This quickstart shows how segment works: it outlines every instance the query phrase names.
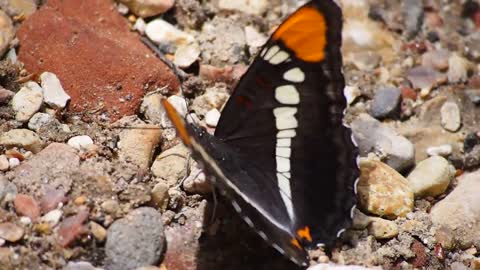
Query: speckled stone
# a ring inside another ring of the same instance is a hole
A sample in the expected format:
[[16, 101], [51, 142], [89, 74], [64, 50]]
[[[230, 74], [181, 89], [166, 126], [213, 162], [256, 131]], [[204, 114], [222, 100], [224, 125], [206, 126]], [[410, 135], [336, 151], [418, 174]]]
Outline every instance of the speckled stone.
[[387, 165], [379, 161], [369, 160], [362, 160], [360, 163], [361, 176], [357, 187], [359, 203], [360, 208], [369, 213], [388, 218], [394, 218], [405, 215], [413, 210], [414, 202], [414, 195], [407, 180], [403, 176]]

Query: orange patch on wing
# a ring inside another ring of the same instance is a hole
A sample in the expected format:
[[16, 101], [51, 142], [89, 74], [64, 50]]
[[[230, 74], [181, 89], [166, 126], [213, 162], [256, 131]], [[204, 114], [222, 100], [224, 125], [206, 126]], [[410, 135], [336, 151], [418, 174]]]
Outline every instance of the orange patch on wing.
[[185, 145], [190, 145], [191, 143], [190, 136], [187, 131], [186, 128], [184, 120], [179, 116], [176, 110], [167, 100], [168, 99], [162, 99], [161, 101], [166, 111], [169, 118], [173, 124]]
[[310, 234], [310, 229], [307, 225], [305, 228], [297, 230], [297, 235], [302, 239], [304, 239], [310, 242], [312, 242], [312, 238]]
[[292, 244], [296, 247], [301, 250], [302, 248], [298, 240], [294, 238], [292, 238], [291, 241]]
[[289, 17], [285, 22], [280, 25], [273, 35], [273, 39], [278, 40], [282, 40], [287, 47], [293, 51], [294, 51], [297, 57], [304, 61], [311, 62], [317, 62], [322, 61], [325, 57], [326, 37], [327, 27], [324, 15], [319, 11], [313, 7], [306, 6], [300, 9]]

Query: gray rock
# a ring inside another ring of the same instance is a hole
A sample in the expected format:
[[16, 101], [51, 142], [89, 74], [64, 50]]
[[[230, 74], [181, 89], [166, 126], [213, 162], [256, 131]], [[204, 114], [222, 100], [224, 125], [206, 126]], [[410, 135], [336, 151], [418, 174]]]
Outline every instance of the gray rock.
[[[435, 205], [431, 210], [430, 215], [434, 224], [439, 228], [436, 232], [437, 237], [442, 234], [447, 235], [463, 249], [473, 246], [480, 246], [480, 195], [480, 169], [474, 172], [465, 174], [459, 178], [458, 185], [449, 195]], [[444, 246], [450, 246], [452, 244], [440, 242]]]
[[380, 122], [367, 114], [361, 114], [356, 120], [352, 122], [351, 126], [354, 138], [357, 143], [362, 156], [367, 156], [370, 151], [385, 157], [384, 162], [391, 167], [398, 171], [402, 171], [414, 165], [415, 152], [414, 145], [406, 138], [398, 134], [392, 129], [384, 125]]
[[28, 128], [34, 130], [38, 132], [42, 127], [56, 120], [54, 118], [52, 115], [45, 113], [35, 113], [30, 119], [28, 123]]
[[440, 111], [441, 115], [441, 123], [444, 129], [448, 131], [455, 132], [459, 129], [460, 129], [462, 123], [461, 118], [461, 114], [460, 110], [458, 106], [455, 102], [445, 102], [442, 106]]
[[424, 13], [423, 5], [422, 1], [414, 0], [405, 0], [402, 7], [403, 9], [404, 18], [405, 32], [406, 36], [410, 39], [415, 37], [420, 30], [423, 23]]
[[134, 269], [141, 266], [158, 264], [161, 256], [165, 248], [165, 236], [163, 228], [162, 217], [155, 209], [147, 207], [143, 207], [134, 210], [125, 217], [116, 221], [108, 228], [106, 245], [105, 246], [106, 262], [105, 267], [107, 270], [128, 269]]
[[408, 176], [407, 178], [413, 191], [416, 196], [437, 196], [443, 194], [453, 178], [456, 170], [450, 165], [446, 159], [440, 156], [433, 156], [420, 162]]
[[382, 88], [376, 91], [372, 104], [370, 114], [374, 117], [379, 119], [389, 117], [398, 117], [400, 112], [401, 90], [397, 88], [393, 88], [389, 87], [390, 88]]
[[22, 122], [27, 122], [41, 107], [43, 103], [43, 90], [37, 83], [33, 82], [29, 82], [17, 92], [13, 98], [12, 103], [12, 107], [16, 114], [16, 120]]

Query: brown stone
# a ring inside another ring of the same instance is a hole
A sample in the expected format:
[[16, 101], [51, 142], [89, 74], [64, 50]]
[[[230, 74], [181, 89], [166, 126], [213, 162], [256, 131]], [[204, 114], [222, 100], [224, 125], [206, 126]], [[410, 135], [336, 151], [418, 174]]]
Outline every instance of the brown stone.
[[40, 207], [37, 201], [32, 197], [27, 195], [19, 194], [15, 196], [14, 204], [16, 212], [20, 215], [29, 217], [32, 221], [34, 221], [38, 219], [40, 215]]
[[140, 42], [138, 35], [129, 30], [128, 22], [116, 12], [112, 1], [98, 0], [49, 0], [42, 8], [31, 16], [23, 23], [18, 32], [18, 37], [20, 42], [19, 57], [29, 72], [40, 74], [45, 71], [53, 72], [58, 76], [65, 90], [71, 98], [68, 110], [77, 113], [82, 113], [88, 116], [105, 114], [112, 120], [116, 120], [125, 115], [135, 114], [145, 90], [152, 90], [158, 87], [168, 86], [170, 92], [177, 92], [179, 84], [178, 80], [168, 67], [151, 53], [149, 49]]

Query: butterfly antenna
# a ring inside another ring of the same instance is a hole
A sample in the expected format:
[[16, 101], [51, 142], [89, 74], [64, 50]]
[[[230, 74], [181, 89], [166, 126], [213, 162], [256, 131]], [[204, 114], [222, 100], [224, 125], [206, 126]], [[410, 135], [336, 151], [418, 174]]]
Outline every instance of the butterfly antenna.
[[210, 224], [213, 224], [216, 216], [216, 212], [218, 203], [218, 200], [216, 192], [214, 185], [211, 185], [212, 193], [213, 202], [214, 204], [212, 212], [212, 215], [210, 219]]

